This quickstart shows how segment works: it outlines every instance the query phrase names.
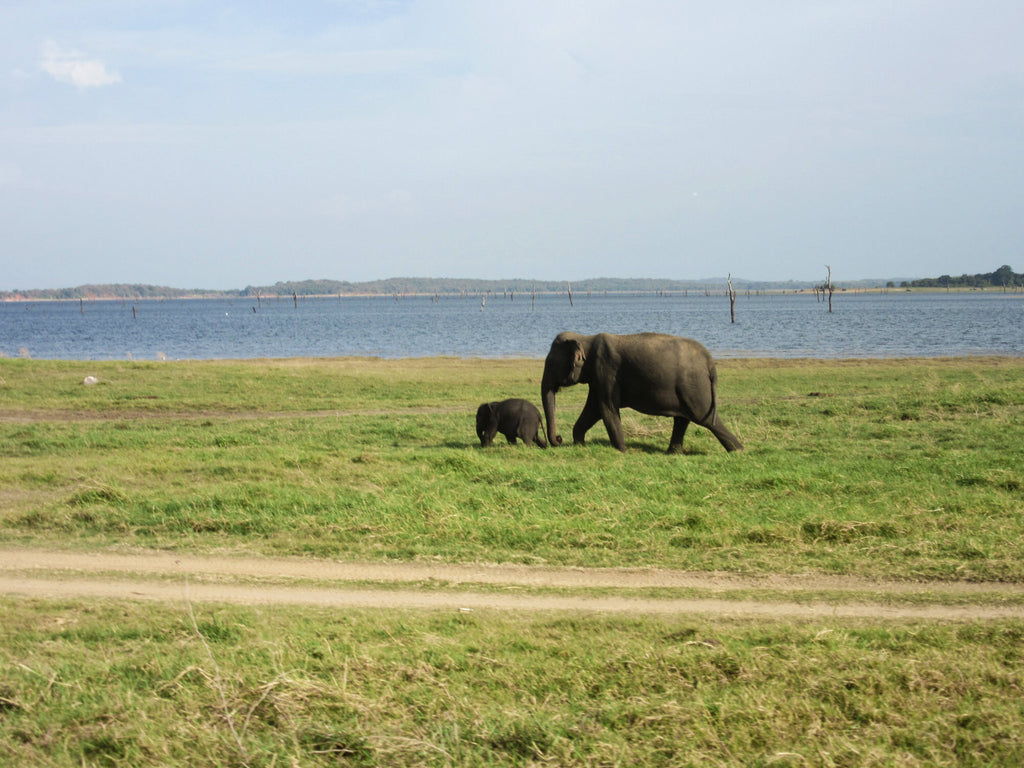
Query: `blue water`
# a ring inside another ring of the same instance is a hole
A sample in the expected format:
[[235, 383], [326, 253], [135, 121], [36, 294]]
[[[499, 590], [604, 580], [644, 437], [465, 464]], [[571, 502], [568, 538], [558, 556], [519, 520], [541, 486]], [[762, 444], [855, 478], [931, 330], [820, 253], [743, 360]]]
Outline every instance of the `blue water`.
[[0, 302], [0, 356], [29, 356], [42, 359], [193, 359], [370, 356], [393, 358], [427, 356], [486, 357], [544, 357], [554, 336], [561, 331], [622, 333], [656, 331], [699, 339], [718, 357], [765, 356], [839, 358], [994, 354], [1024, 356], [1024, 297], [1020, 293], [891, 293], [881, 294], [835, 294], [831, 315], [825, 303], [808, 294], [738, 295], [735, 324], [730, 322], [729, 303], [725, 295], [574, 295], [572, 305], [566, 295], [516, 296], [431, 297], [309, 298], [294, 303], [291, 297], [271, 300], [229, 299], [59, 302]]

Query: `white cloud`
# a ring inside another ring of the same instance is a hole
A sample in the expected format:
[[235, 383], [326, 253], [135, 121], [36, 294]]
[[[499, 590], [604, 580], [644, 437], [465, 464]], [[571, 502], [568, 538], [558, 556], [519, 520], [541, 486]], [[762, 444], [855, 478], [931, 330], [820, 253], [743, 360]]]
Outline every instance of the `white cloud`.
[[71, 84], [79, 88], [101, 87], [122, 82], [119, 72], [109, 70], [102, 61], [87, 58], [78, 51], [61, 49], [54, 41], [47, 41], [43, 46], [41, 68], [59, 82]]

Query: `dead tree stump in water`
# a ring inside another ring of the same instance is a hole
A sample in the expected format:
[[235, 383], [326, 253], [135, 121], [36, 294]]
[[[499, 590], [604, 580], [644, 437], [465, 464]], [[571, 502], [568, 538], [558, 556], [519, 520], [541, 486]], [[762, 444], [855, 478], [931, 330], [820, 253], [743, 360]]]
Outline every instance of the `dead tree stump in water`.
[[736, 292], [732, 284], [731, 278], [731, 274], [730, 272], [727, 279], [728, 293], [730, 304], [730, 309], [731, 323], [735, 324], [735, 308]]

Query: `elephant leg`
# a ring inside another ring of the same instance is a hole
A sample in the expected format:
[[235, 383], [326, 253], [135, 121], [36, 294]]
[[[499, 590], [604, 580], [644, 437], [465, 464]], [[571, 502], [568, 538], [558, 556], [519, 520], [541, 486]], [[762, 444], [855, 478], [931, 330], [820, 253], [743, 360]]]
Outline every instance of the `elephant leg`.
[[575, 444], [584, 445], [586, 432], [592, 427], [601, 419], [601, 411], [600, 407], [592, 393], [587, 400], [579, 418], [574, 425], [573, 430], [573, 439]]
[[708, 428], [715, 436], [727, 451], [732, 451], [743, 450], [743, 445], [735, 435], [729, 430], [725, 426], [716, 413], [712, 422]]
[[531, 423], [529, 424], [524, 424], [520, 429], [519, 436], [527, 447], [531, 447], [539, 441], [539, 435], [538, 426]]
[[615, 448], [621, 452], [625, 452], [625, 445], [623, 431], [619, 411], [609, 406], [602, 409], [602, 416], [610, 441]]
[[691, 420], [681, 417], [674, 417], [674, 422], [673, 429], [668, 450], [670, 454], [682, 453], [683, 449], [683, 440]]

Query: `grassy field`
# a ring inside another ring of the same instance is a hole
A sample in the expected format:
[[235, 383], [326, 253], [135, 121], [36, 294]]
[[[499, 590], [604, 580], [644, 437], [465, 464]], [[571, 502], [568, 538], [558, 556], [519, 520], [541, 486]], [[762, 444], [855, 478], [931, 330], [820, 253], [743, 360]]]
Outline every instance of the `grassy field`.
[[[503, 445], [482, 451], [474, 434], [474, 410], [481, 401], [519, 395], [538, 402], [540, 361], [419, 360], [411, 361], [346, 360], [165, 363], [76, 363], [0, 359], [0, 532], [8, 542], [96, 547], [139, 547], [370, 559], [432, 559], [588, 566], [652, 566], [706, 570], [845, 573], [892, 578], [1024, 581], [1022, 490], [1024, 479], [1024, 359], [823, 362], [747, 360], [722, 363], [720, 397], [724, 420], [748, 445], [745, 452], [728, 456], [707, 431], [693, 427], [687, 437], [688, 456], [665, 456], [672, 420], [625, 413], [628, 453], [612, 451], [599, 424], [585, 446], [543, 451]], [[585, 396], [585, 386], [559, 393], [560, 430], [567, 436]], [[80, 384], [87, 374], [102, 381], [91, 388]]]
[[[157, 363], [0, 360], [0, 544], [33, 547], [290, 556], [378, 562], [501, 562], [555, 566], [650, 567], [756, 574], [822, 574], [914, 581], [1024, 583], [1024, 358], [832, 361], [727, 360], [720, 363], [720, 413], [748, 449], [728, 455], [707, 431], [691, 427], [685, 456], [666, 456], [671, 421], [624, 413], [628, 452], [617, 453], [598, 425], [585, 448], [478, 447], [474, 411], [481, 401], [517, 396], [538, 402], [542, 361], [341, 359]], [[1024, 763], [1024, 622], [1014, 619], [964, 622], [834, 618], [800, 620], [417, 611], [339, 611], [2, 597], [0, 601], [0, 764], [49, 765], [766, 765], [1007, 765]], [[559, 393], [559, 428], [567, 437], [587, 392], [581, 386]]]
[[1011, 766], [1024, 762], [1021, 654], [1024, 628], [1020, 622], [961, 623], [795, 622], [520, 614], [296, 610], [229, 607], [198, 612], [194, 622], [184, 609], [118, 602], [83, 605], [22, 600], [3, 603], [0, 762], [8, 765], [241, 766], [323, 765], [524, 766], [734, 766]]

